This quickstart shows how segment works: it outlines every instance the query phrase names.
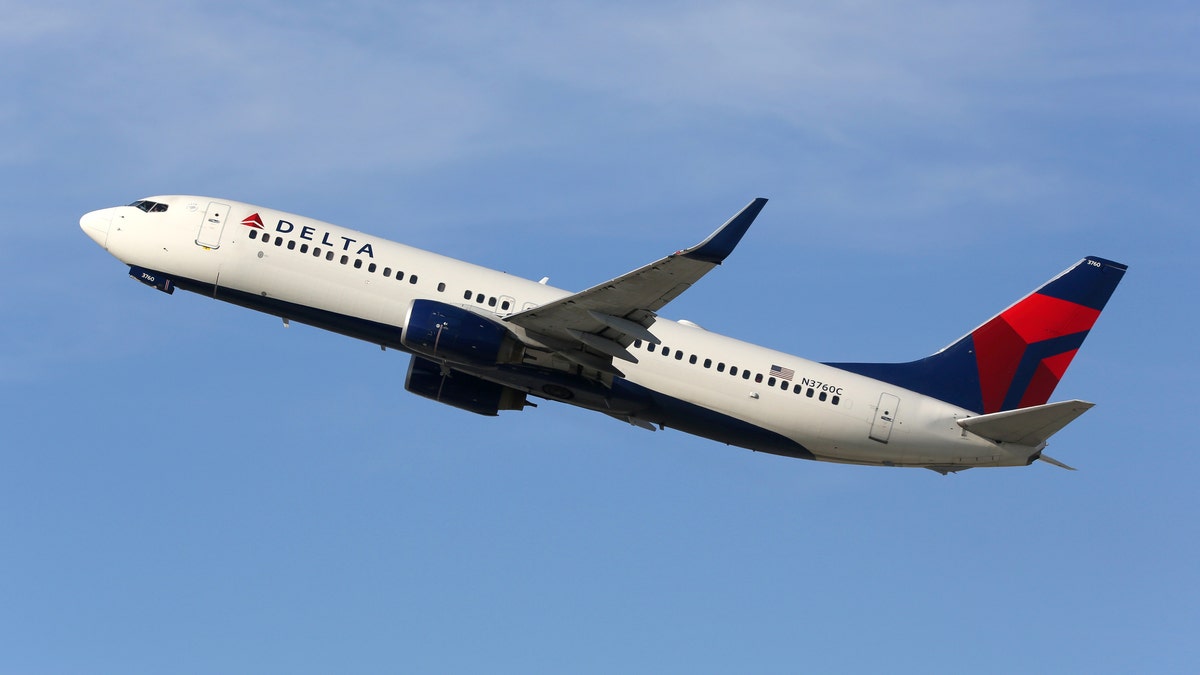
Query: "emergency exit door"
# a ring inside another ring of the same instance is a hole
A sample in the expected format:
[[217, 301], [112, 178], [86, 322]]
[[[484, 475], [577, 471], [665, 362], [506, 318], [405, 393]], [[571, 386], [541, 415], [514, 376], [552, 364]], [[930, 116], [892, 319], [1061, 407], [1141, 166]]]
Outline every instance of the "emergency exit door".
[[230, 206], [216, 202], [210, 202], [201, 222], [199, 230], [195, 241], [197, 245], [214, 250], [219, 247], [222, 232]]
[[869, 437], [873, 440], [883, 443], [888, 443], [899, 405], [899, 397], [886, 393], [882, 393], [879, 400], [874, 420], [872, 423]]

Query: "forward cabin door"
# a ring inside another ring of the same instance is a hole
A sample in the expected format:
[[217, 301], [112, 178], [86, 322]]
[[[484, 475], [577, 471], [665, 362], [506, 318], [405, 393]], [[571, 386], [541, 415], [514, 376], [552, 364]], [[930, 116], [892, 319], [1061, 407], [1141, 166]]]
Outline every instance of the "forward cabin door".
[[210, 202], [204, 215], [195, 241], [197, 245], [214, 250], [219, 247], [222, 232], [230, 206], [216, 202]]
[[892, 394], [882, 393], [880, 397], [874, 420], [872, 423], [869, 437], [873, 440], [887, 444], [890, 438], [900, 399]]

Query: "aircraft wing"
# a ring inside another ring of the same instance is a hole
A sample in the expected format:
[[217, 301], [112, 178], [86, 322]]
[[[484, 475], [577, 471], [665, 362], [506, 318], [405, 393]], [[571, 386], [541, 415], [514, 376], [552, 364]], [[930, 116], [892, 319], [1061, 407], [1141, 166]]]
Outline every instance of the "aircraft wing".
[[610, 374], [622, 374], [613, 365], [613, 358], [636, 363], [638, 359], [626, 349], [636, 338], [657, 344], [657, 339], [646, 329], [655, 322], [657, 311], [686, 290], [731, 253], [766, 203], [766, 198], [756, 198], [700, 244], [680, 251], [616, 278], [565, 298], [507, 317], [507, 321], [523, 328], [533, 338], [572, 362]]

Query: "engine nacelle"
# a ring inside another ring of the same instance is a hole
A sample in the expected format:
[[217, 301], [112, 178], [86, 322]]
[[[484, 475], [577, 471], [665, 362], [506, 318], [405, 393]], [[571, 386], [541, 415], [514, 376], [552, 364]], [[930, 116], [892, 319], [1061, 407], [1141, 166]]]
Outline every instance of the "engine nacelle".
[[410, 304], [401, 336], [402, 344], [418, 354], [445, 361], [478, 365], [489, 365], [520, 362], [523, 354], [523, 345], [504, 325], [464, 308], [432, 300], [418, 299]]
[[404, 387], [412, 393], [461, 409], [485, 416], [496, 416], [500, 410], [520, 410], [529, 405], [524, 392], [457, 371], [444, 375], [441, 366], [437, 363], [414, 355], [411, 359]]

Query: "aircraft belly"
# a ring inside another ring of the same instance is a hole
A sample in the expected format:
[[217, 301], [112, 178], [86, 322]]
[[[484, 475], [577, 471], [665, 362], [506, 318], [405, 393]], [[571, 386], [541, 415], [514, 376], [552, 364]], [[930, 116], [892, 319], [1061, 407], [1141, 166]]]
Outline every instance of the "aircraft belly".
[[654, 405], [655, 421], [665, 426], [731, 445], [768, 453], [813, 460], [813, 453], [806, 447], [782, 434], [741, 418], [722, 413], [681, 399], [668, 396], [655, 392], [650, 392]]

